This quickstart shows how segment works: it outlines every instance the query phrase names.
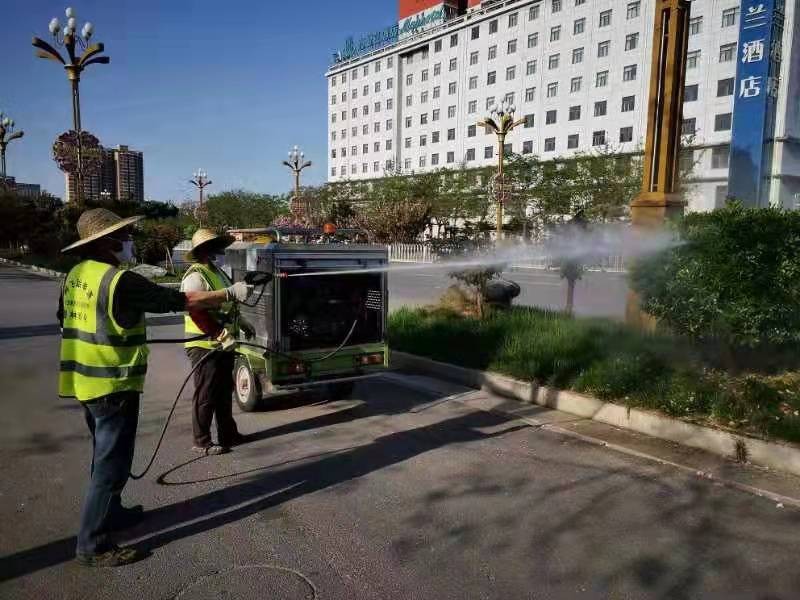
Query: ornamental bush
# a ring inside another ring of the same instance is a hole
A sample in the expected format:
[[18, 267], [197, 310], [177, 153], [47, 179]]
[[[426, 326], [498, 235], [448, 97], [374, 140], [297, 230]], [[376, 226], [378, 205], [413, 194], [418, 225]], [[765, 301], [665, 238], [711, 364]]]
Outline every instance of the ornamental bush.
[[641, 296], [643, 308], [674, 331], [701, 341], [719, 343], [731, 349], [794, 345], [800, 343], [800, 213], [774, 208], [746, 208], [735, 202], [711, 213], [692, 213], [676, 225], [680, 244], [663, 253], [637, 263], [630, 274], [631, 285]]

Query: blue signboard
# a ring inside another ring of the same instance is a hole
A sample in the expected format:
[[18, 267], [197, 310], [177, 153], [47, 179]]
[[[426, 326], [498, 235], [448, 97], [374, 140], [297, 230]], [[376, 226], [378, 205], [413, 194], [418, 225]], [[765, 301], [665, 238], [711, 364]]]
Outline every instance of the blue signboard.
[[769, 203], [769, 188], [781, 54], [781, 44], [784, 9], [784, 0], [743, 0], [741, 7], [739, 40], [737, 54], [737, 67], [735, 83], [728, 195], [750, 206], [763, 206]]

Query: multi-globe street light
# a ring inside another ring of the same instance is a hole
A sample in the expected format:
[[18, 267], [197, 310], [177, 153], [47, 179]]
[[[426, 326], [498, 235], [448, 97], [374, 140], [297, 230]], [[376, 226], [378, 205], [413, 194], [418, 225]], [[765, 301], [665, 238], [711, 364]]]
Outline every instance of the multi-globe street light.
[[503, 213], [505, 201], [505, 193], [503, 177], [503, 170], [505, 143], [505, 138], [514, 128], [523, 123], [524, 119], [514, 121], [514, 115], [516, 108], [513, 104], [504, 98], [500, 105], [495, 104], [490, 107], [490, 115], [480, 121], [478, 125], [489, 129], [497, 135], [498, 143], [498, 172], [495, 178], [494, 190], [496, 205], [496, 232], [498, 241], [502, 238], [503, 218]]
[[213, 183], [212, 181], [208, 179], [208, 174], [203, 169], [199, 168], [193, 173], [193, 178], [188, 181], [197, 188], [199, 192], [199, 208], [202, 210], [204, 189]]
[[[312, 165], [311, 161], [306, 161], [304, 153], [295, 145], [288, 153], [288, 160], [284, 160], [283, 164], [291, 170], [294, 176], [294, 196], [292, 204], [292, 211], [297, 218], [301, 200], [300, 189], [300, 175], [303, 169]], [[303, 208], [304, 216], [308, 220], [310, 207], [306, 204]]]
[[9, 117], [0, 109], [0, 185], [6, 185], [6, 148], [11, 141], [22, 138], [25, 133], [21, 130], [14, 132], [15, 124], [14, 120]]
[[73, 8], [67, 8], [65, 12], [67, 20], [63, 27], [58, 18], [51, 19], [48, 27], [55, 44], [66, 49], [66, 58], [52, 45], [37, 37], [33, 38], [32, 44], [37, 49], [36, 53], [38, 57], [58, 62], [63, 65], [71, 85], [72, 94], [73, 128], [77, 134], [77, 184], [76, 199], [80, 203], [82, 190], [83, 166], [82, 132], [81, 123], [79, 87], [81, 72], [91, 64], [109, 64], [110, 58], [102, 55], [105, 46], [101, 43], [89, 44], [95, 28], [91, 22], [85, 22], [78, 35], [77, 30], [77, 17]]

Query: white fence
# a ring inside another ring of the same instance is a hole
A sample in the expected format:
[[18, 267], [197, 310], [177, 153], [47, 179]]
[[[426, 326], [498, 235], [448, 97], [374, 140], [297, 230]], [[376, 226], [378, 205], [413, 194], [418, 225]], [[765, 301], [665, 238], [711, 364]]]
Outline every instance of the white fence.
[[[387, 246], [390, 262], [413, 263], [432, 263], [438, 260], [429, 245], [420, 243], [418, 244], [392, 244]], [[596, 264], [587, 265], [587, 270], [595, 271], [622, 273], [626, 272], [624, 256], [610, 256], [601, 258]], [[511, 264], [511, 269], [536, 269], [540, 270], [557, 269], [558, 265], [556, 260], [546, 257], [542, 257], [533, 260]]]

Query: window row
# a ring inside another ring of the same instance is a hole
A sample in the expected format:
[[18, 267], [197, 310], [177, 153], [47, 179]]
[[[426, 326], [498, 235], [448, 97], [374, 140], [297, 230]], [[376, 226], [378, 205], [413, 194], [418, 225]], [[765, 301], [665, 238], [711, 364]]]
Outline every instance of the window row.
[[[380, 133], [381, 129], [381, 121], [377, 121], [373, 123], [373, 133]], [[392, 130], [393, 122], [392, 118], [385, 121], [385, 130], [388, 131]], [[338, 134], [341, 140], [347, 138], [347, 129], [343, 127]], [[369, 135], [369, 124], [362, 124], [361, 130], [363, 135]], [[351, 137], [357, 137], [359, 129], [357, 126], [351, 127]], [[331, 131], [331, 140], [334, 141], [337, 139], [337, 131]]]

